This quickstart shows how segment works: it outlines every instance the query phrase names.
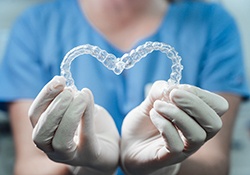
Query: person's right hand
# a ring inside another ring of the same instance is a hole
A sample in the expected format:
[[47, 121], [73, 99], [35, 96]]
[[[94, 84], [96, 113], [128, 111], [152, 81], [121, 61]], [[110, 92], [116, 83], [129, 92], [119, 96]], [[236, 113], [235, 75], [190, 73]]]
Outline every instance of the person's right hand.
[[88, 169], [91, 169], [96, 172], [93, 174], [112, 174], [115, 170], [118, 164], [119, 156], [119, 135], [113, 120], [107, 111], [103, 108], [94, 104], [94, 100], [91, 91], [86, 88], [79, 92], [74, 92], [70, 89], [65, 87], [65, 79], [62, 77], [56, 76], [43, 88], [32, 104], [29, 111], [29, 117], [34, 128], [33, 133], [33, 140], [37, 147], [46, 153], [51, 160], [71, 165], [75, 167], [84, 167]]

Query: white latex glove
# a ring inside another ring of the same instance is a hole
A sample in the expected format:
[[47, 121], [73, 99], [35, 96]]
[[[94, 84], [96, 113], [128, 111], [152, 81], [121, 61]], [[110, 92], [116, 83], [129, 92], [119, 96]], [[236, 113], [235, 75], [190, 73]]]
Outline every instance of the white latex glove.
[[29, 114], [30, 119], [34, 128], [33, 133], [33, 140], [38, 148], [45, 152], [51, 160], [64, 163], [75, 166], [79, 166], [89, 168], [97, 172], [93, 174], [112, 174], [115, 170], [118, 164], [119, 156], [119, 135], [113, 120], [106, 110], [101, 107], [94, 104], [93, 96], [90, 90], [84, 89], [80, 92], [73, 92], [69, 88], [65, 88], [65, 79], [62, 77], [56, 76], [43, 88], [30, 107]]
[[141, 174], [145, 175], [150, 174], [176, 174], [178, 171], [180, 161], [181, 162], [200, 148], [207, 140], [211, 138], [219, 131], [222, 126], [222, 122], [220, 117], [228, 108], [228, 104], [226, 100], [220, 96], [193, 86], [187, 85], [180, 85], [170, 88], [167, 94], [168, 96], [166, 101], [162, 101], [162, 96], [163, 88], [167, 86], [165, 81], [156, 81], [153, 85], [146, 99], [137, 107], [128, 114], [124, 120], [122, 127], [121, 154], [121, 160], [124, 170], [129, 174]]

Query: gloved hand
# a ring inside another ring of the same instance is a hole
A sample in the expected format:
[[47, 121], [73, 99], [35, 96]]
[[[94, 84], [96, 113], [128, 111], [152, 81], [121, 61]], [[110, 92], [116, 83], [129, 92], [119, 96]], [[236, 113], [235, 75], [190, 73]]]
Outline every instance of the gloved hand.
[[106, 110], [103, 108], [94, 104], [93, 96], [90, 90], [84, 89], [80, 92], [74, 92], [68, 88], [65, 88], [65, 79], [62, 77], [56, 76], [43, 88], [32, 104], [29, 111], [29, 117], [34, 128], [33, 133], [33, 140], [38, 148], [45, 152], [51, 160], [72, 165], [75, 167], [79, 166], [88, 168], [101, 174], [112, 174], [115, 170], [118, 164], [119, 156], [119, 135], [113, 120]]
[[165, 81], [156, 81], [153, 85], [146, 99], [137, 107], [130, 112], [125, 118], [122, 126], [121, 155], [121, 160], [124, 171], [128, 174], [141, 174], [145, 175], [150, 174], [176, 174], [178, 171], [180, 161], [181, 162], [200, 148], [207, 140], [211, 138], [219, 131], [222, 126], [222, 122], [220, 116], [228, 109], [228, 104], [226, 100], [220, 96], [193, 86], [187, 85], [177, 85], [174, 87], [169, 87], [164, 101], [161, 99], [163, 98], [162, 94], [163, 90], [167, 85]]

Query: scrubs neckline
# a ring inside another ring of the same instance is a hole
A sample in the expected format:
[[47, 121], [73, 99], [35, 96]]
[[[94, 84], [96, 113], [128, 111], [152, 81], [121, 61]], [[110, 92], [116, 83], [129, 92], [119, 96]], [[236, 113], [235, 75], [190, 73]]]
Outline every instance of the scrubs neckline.
[[80, 15], [83, 21], [84, 20], [86, 22], [84, 26], [90, 28], [94, 33], [94, 34], [98, 36], [102, 42], [106, 44], [110, 47], [112, 48], [112, 50], [119, 54], [123, 54], [128, 52], [134, 48], [135, 48], [140, 45], [146, 43], [144, 42], [150, 41], [154, 42], [156, 37], [159, 33], [163, 27], [167, 25], [172, 9], [172, 3], [169, 3], [168, 8], [165, 13], [160, 23], [154, 32], [151, 34], [135, 43], [129, 50], [125, 51], [117, 47], [111, 42], [100, 32], [92, 25], [86, 17], [83, 11], [81, 10], [80, 5], [78, 0], [74, 0], [75, 5], [77, 10], [78, 15]]

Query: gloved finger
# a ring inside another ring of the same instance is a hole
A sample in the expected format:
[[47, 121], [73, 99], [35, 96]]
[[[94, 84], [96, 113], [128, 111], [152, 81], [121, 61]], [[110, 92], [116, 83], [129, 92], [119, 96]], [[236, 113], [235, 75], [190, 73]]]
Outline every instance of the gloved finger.
[[201, 99], [207, 104], [220, 116], [224, 114], [228, 109], [229, 105], [226, 99], [219, 95], [197, 87], [189, 85], [183, 84], [184, 85], [179, 85], [178, 88], [189, 92], [197, 96]]
[[57, 161], [64, 161], [73, 159], [73, 158], [76, 154], [77, 148], [77, 144], [74, 140], [75, 135], [86, 107], [85, 96], [82, 92], [77, 92], [74, 97], [73, 101], [71, 102], [60, 123], [55, 133], [52, 143], [53, 148], [56, 152], [60, 153], [60, 160], [54, 160]]
[[169, 92], [176, 86], [171, 85], [171, 87], [166, 81], [160, 80], [158, 81], [156, 81], [152, 86], [148, 94], [147, 98], [143, 101], [142, 106], [145, 106], [143, 107], [147, 108], [147, 106], [152, 106], [155, 100], [163, 99], [167, 101], [169, 100], [168, 97]]
[[[85, 110], [82, 116], [82, 118], [80, 126], [81, 129], [79, 135], [79, 147], [82, 147], [83, 145], [87, 146], [87, 144], [92, 144], [92, 142], [95, 142], [94, 121], [94, 99], [92, 93], [89, 89], [85, 88], [84, 87], [81, 91], [82, 97], [84, 100], [82, 104], [84, 106]], [[96, 146], [95, 144], [91, 146]]]
[[56, 131], [61, 120], [64, 114], [67, 109], [73, 98], [73, 93], [70, 89], [66, 89], [58, 95], [51, 103], [48, 107], [42, 114], [34, 128], [32, 134], [33, 140], [37, 146], [39, 148], [45, 152], [49, 152], [53, 151], [52, 144], [52, 140], [54, 136], [55, 131]]
[[170, 121], [163, 117], [157, 112], [156, 112], [154, 108], [150, 110], [150, 116], [151, 120], [160, 133], [163, 138], [165, 142], [165, 147], [162, 147], [158, 152], [158, 157], [161, 158], [165, 156], [170, 152], [173, 153], [178, 153], [183, 151], [184, 147], [183, 141], [182, 140], [175, 126]]
[[49, 105], [54, 98], [64, 89], [65, 85], [65, 80], [63, 77], [59, 76], [55, 76], [51, 81], [46, 84], [35, 99], [30, 108], [29, 109], [28, 115], [33, 126], [33, 128], [36, 124], [38, 120], [41, 115]]
[[179, 89], [173, 89], [170, 93], [170, 99], [181, 109], [196, 120], [207, 133], [207, 139], [209, 139], [212, 137], [221, 129], [222, 125], [222, 121], [214, 109], [210, 106], [198, 96], [191, 93], [185, 90]]
[[[98, 120], [99, 121], [95, 121], [95, 132], [98, 138], [98, 139], [107, 141], [117, 143], [117, 142], [120, 138], [119, 133], [118, 133], [116, 125], [112, 117], [105, 108], [96, 104], [95, 103], [94, 115], [97, 116], [101, 116], [104, 120], [105, 118], [105, 122]], [[112, 136], [112, 138], [109, 137]]]
[[166, 101], [157, 100], [154, 104], [154, 109], [161, 115], [170, 121], [175, 125], [177, 126], [181, 133], [180, 134], [184, 136], [183, 141], [185, 145], [185, 152], [187, 153], [191, 153], [195, 151], [201, 146], [202, 146], [206, 139], [207, 135], [204, 129], [191, 117], [186, 113], [173, 104], [165, 102]]

